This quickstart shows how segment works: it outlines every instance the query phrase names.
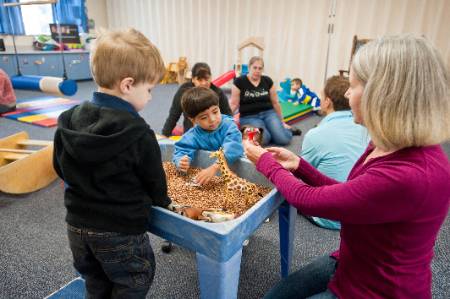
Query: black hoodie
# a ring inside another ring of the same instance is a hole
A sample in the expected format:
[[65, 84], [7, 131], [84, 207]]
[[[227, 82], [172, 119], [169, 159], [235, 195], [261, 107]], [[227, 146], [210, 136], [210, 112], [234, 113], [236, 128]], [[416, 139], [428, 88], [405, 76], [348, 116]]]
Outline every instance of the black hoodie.
[[166, 177], [162, 165], [160, 149], [154, 133], [145, 121], [135, 112], [114, 108], [114, 105], [102, 106], [102, 101], [118, 102], [122, 107], [129, 104], [119, 98], [95, 92], [93, 102], [86, 102], [65, 112], [60, 115], [54, 141], [54, 167], [57, 173], [66, 182], [65, 203], [67, 210], [66, 221], [71, 225], [81, 228], [89, 228], [102, 231], [138, 234], [145, 232], [148, 226], [150, 205], [167, 206], [170, 202], [167, 193]]

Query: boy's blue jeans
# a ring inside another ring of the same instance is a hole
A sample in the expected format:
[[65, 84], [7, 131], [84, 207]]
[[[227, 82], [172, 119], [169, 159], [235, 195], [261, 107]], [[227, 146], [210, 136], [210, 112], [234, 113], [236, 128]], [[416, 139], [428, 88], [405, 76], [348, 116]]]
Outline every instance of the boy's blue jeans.
[[318, 258], [313, 261], [299, 270], [289, 275], [287, 278], [283, 279], [268, 292], [264, 298], [267, 299], [273, 299], [277, 298], [282, 299], [296, 298], [325, 299], [334, 299], [338, 298], [327, 288], [328, 284], [335, 272], [337, 265], [336, 260], [327, 255]]
[[145, 298], [148, 291], [153, 280], [155, 272], [155, 259], [147, 233], [136, 235], [129, 235], [121, 233], [111, 232], [100, 232], [87, 229], [81, 229], [68, 225], [68, 238], [74, 261], [74, 266], [85, 280], [86, 284], [86, 298]]
[[288, 145], [292, 138], [292, 131], [288, 129], [284, 128], [283, 124], [278, 115], [274, 109], [269, 109], [256, 114], [240, 117], [240, 126], [248, 125], [263, 129], [263, 146], [272, 143], [278, 145]]

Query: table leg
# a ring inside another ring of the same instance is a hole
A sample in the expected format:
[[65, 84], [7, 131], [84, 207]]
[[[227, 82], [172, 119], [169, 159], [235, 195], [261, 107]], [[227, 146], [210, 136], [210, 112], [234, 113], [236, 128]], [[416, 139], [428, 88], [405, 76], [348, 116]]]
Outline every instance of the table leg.
[[279, 207], [279, 223], [280, 245], [281, 269], [281, 277], [286, 277], [289, 275], [290, 265], [292, 259], [293, 245], [295, 226], [296, 209], [288, 204], [285, 200]]
[[230, 299], [237, 298], [238, 286], [239, 282], [240, 266], [242, 254], [242, 246], [228, 261], [222, 262], [217, 261], [197, 252], [196, 254], [197, 260], [197, 266], [200, 285], [200, 297], [206, 299], [212, 298], [219, 299]]

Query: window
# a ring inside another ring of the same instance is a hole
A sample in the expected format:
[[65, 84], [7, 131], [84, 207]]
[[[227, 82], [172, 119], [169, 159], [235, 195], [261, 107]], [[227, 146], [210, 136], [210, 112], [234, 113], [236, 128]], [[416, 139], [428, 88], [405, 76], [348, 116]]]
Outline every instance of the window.
[[[50, 35], [49, 23], [53, 23], [52, 4], [41, 4], [39, 5], [25, 5], [21, 6], [22, 18], [25, 29], [25, 35], [34, 35], [45, 34]], [[29, 2], [29, 0], [20, 0], [20, 2]]]

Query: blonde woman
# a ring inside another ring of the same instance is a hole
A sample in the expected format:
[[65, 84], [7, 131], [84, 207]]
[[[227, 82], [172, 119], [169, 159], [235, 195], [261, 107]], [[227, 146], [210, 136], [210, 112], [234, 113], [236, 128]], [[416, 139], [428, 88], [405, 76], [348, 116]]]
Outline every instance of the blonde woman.
[[431, 298], [431, 264], [434, 244], [439, 230], [448, 213], [450, 194], [450, 164], [440, 144], [450, 138], [450, 104], [449, 75], [439, 54], [425, 39], [411, 36], [384, 37], [368, 44], [359, 50], [353, 60], [350, 75], [350, 87], [346, 93], [356, 122], [367, 127], [372, 141], [351, 171], [347, 182], [341, 183], [323, 175], [302, 159], [285, 149], [275, 148], [264, 149], [249, 142], [245, 143], [246, 155], [257, 165], [257, 169], [272, 181], [288, 202], [307, 214], [342, 221], [341, 242], [339, 250], [330, 255], [319, 258], [282, 281], [267, 294], [267, 298], [419, 298]]

